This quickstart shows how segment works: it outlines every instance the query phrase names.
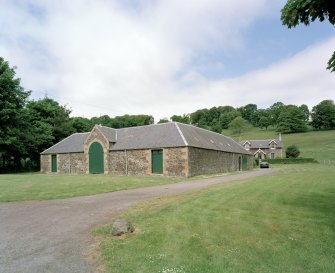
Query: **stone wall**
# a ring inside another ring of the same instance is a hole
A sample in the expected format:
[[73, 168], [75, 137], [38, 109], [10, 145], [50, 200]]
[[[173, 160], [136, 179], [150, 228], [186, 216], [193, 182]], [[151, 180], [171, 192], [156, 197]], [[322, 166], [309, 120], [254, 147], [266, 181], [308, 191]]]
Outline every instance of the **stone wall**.
[[187, 177], [188, 175], [188, 162], [187, 164], [188, 156], [188, 148], [184, 147], [180, 148], [169, 148], [163, 149], [163, 174], [167, 176], [182, 176]]
[[70, 168], [71, 168], [70, 173], [75, 173], [80, 174], [85, 173], [86, 170], [85, 165], [85, 157], [84, 153], [71, 153], [70, 156], [70, 163], [71, 161]]
[[[109, 173], [113, 174], [124, 175], [152, 175], [151, 152], [150, 148], [143, 150], [112, 151], [109, 152]], [[187, 152], [187, 148], [186, 147], [182, 148], [169, 148], [163, 149], [163, 176], [188, 176]]]
[[90, 145], [94, 142], [97, 142], [101, 144], [103, 148], [104, 156], [104, 173], [107, 174], [109, 173], [109, 142], [106, 138], [97, 127], [94, 127], [91, 133], [86, 140], [84, 144], [85, 164], [84, 163], [85, 169], [85, 173], [89, 174], [89, 149]]
[[62, 173], [67, 174], [71, 172], [70, 158], [70, 154], [57, 154], [57, 173]]
[[122, 175], [126, 175], [126, 160], [125, 151], [110, 151], [109, 154], [109, 167], [108, 165], [109, 173], [111, 174]]
[[[180, 148], [167, 148], [163, 149], [163, 176], [181, 176], [185, 177], [206, 174], [231, 172], [239, 170], [239, 161], [242, 155], [223, 152], [190, 147], [182, 147]], [[120, 175], [152, 175], [151, 152], [150, 148], [140, 150], [114, 151], [109, 151], [105, 160], [105, 173]], [[88, 173], [88, 155], [84, 153], [72, 153], [68, 154], [57, 154], [57, 173]], [[41, 172], [47, 173], [51, 173], [51, 155], [41, 155]], [[253, 157], [250, 155], [249, 164], [249, 168], [252, 169]], [[97, 140], [92, 138], [91, 143]]]
[[151, 150], [147, 149], [148, 150], [128, 150], [127, 153], [127, 166], [128, 174], [131, 175], [150, 175], [151, 173]]
[[221, 173], [231, 172], [238, 171], [239, 166], [239, 162], [241, 155], [237, 154], [224, 152], [220, 151], [208, 150], [199, 148], [189, 147], [188, 150], [189, 165], [188, 167], [189, 171], [188, 175], [191, 176], [206, 174]]
[[[70, 174], [76, 174], [85, 173], [85, 167], [84, 163], [85, 159], [84, 153], [69, 153], [65, 154], [57, 154], [57, 173]], [[45, 155], [41, 155], [41, 172], [44, 173], [51, 173], [51, 156], [52, 155], [49, 154]]]
[[45, 154], [47, 155], [41, 155], [40, 158], [40, 171], [43, 173], [50, 173], [51, 171], [51, 155], [49, 154]]

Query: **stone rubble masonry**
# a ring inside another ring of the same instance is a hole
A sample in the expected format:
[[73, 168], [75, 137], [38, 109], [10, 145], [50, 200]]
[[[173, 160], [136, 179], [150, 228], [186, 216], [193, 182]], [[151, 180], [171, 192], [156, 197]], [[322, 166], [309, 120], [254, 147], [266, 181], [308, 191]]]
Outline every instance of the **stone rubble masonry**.
[[85, 173], [89, 175], [89, 148], [92, 143], [97, 142], [101, 144], [103, 148], [104, 156], [104, 174], [108, 174], [109, 173], [108, 169], [109, 165], [109, 159], [108, 155], [109, 147], [109, 142], [106, 138], [98, 128], [98, 126], [94, 127], [91, 133], [86, 140], [84, 144], [85, 164]]
[[[90, 134], [84, 144], [84, 153], [77, 153], [57, 154], [57, 173], [85, 174], [89, 174], [89, 147], [93, 142], [97, 142], [102, 145], [104, 153], [104, 174], [127, 175], [152, 175], [152, 150], [148, 149], [119, 151], [109, 151], [110, 144], [97, 127], [95, 127]], [[229, 172], [238, 171], [240, 161], [243, 155], [191, 147], [175, 147], [173, 148], [162, 148], [163, 152], [163, 176], [177, 176], [186, 177], [204, 174], [222, 173]], [[41, 172], [46, 173], [51, 173], [51, 154], [46, 155], [41, 155]], [[249, 156], [249, 169], [252, 169], [253, 160], [253, 156]]]
[[241, 155], [219, 151], [209, 150], [198, 148], [190, 147], [188, 148], [189, 168], [189, 172], [188, 176], [193, 176], [205, 174], [223, 173], [230, 172], [238, 171], [238, 160]]
[[[57, 154], [57, 173], [72, 174], [81, 174], [85, 173], [85, 164], [84, 166], [85, 157], [84, 153], [69, 153], [65, 154]], [[44, 173], [51, 173], [51, 155], [47, 154], [49, 155], [41, 155], [41, 172]]]
[[127, 155], [127, 166], [128, 174], [131, 175], [150, 175], [151, 173], [151, 150], [147, 149], [145, 150], [128, 150], [126, 151]]
[[163, 149], [163, 174], [166, 176], [179, 176], [188, 177], [188, 166], [187, 162], [188, 158], [188, 148], [186, 147], [183, 147], [179, 148], [169, 148]]
[[51, 155], [49, 154], [45, 154], [47, 155], [41, 155], [40, 158], [41, 166], [40, 164], [41, 172], [44, 173], [51, 173]]
[[109, 172], [110, 174], [121, 175], [126, 175], [127, 173], [126, 151], [109, 151], [109, 167], [108, 165]]

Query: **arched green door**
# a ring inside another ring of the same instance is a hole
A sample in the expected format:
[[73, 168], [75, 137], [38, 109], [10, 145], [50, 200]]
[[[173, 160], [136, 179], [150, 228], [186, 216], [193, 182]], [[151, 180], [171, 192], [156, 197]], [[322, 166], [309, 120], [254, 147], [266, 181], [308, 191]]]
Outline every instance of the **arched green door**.
[[89, 150], [89, 173], [92, 174], [99, 174], [104, 173], [104, 163], [103, 148], [101, 144], [97, 142], [95, 142], [91, 144]]

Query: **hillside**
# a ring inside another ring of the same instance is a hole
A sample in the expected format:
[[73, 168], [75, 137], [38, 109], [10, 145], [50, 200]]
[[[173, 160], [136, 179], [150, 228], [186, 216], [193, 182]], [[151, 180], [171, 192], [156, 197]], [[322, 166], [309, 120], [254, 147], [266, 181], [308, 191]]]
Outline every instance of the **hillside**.
[[[321, 162], [323, 160], [335, 160], [335, 129], [330, 131], [312, 131], [304, 133], [288, 134], [283, 134], [282, 139], [284, 142], [284, 149], [290, 145], [297, 145], [301, 152], [301, 157], [311, 157], [316, 159]], [[247, 139], [277, 139], [279, 134], [272, 129], [266, 130], [262, 130], [257, 128], [253, 128], [248, 132], [244, 133], [241, 138], [235, 136], [231, 134], [230, 130], [224, 130], [223, 134], [231, 137], [237, 141]]]

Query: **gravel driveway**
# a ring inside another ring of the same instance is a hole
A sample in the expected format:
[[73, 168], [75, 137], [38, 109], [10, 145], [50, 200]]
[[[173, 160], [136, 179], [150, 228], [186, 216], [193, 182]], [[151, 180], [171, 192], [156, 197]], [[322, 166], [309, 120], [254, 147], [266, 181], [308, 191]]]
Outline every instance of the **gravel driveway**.
[[188, 182], [121, 191], [103, 194], [59, 200], [39, 201], [0, 204], [0, 273], [7, 273], [92, 273], [96, 271], [96, 266], [87, 260], [83, 254], [93, 242], [89, 232], [92, 228], [108, 223], [119, 211], [125, 209], [138, 202], [158, 196], [174, 194], [193, 189], [199, 189], [225, 182], [242, 180], [272, 173], [271, 169], [263, 169], [251, 172], [239, 173], [239, 174], [200, 180]]

